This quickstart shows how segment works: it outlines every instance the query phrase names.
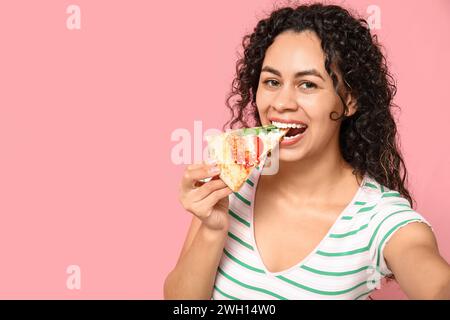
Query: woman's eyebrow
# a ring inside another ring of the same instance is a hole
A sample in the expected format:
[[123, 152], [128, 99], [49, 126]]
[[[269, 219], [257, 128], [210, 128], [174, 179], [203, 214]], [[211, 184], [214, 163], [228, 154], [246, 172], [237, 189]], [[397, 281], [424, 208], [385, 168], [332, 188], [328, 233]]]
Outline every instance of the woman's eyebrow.
[[[324, 81], [325, 81], [321, 74], [315, 69], [310, 69], [306, 70], [298, 71], [299, 72], [295, 73], [294, 78], [295, 78], [307, 75], [312, 75], [320, 78]], [[280, 72], [277, 70], [269, 66], [264, 66], [261, 71], [262, 72], [267, 72], [272, 73], [280, 77], [282, 77]]]

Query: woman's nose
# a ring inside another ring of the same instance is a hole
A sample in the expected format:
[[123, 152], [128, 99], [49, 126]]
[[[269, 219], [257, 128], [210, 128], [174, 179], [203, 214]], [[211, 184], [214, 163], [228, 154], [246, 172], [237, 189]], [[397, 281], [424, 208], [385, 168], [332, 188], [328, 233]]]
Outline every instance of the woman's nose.
[[290, 92], [289, 88], [284, 88], [275, 99], [272, 104], [273, 108], [279, 112], [291, 110], [297, 110], [298, 106], [295, 99], [294, 94]]

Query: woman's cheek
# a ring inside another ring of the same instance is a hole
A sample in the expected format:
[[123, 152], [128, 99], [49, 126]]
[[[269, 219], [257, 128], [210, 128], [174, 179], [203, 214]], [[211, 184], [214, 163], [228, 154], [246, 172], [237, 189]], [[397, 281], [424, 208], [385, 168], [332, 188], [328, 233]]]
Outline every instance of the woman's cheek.
[[261, 113], [265, 111], [268, 107], [270, 104], [269, 100], [266, 94], [262, 93], [258, 91], [256, 99], [256, 104], [259, 112]]

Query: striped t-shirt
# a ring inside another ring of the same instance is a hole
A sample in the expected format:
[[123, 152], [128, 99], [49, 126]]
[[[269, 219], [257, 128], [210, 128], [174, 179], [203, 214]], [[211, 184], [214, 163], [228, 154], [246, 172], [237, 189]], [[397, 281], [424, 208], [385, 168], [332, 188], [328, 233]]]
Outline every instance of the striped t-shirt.
[[[262, 165], [252, 171], [251, 175], [239, 192], [229, 195], [230, 226], [227, 239], [216, 275], [212, 299], [216, 300], [225, 299], [244, 300], [262, 299], [367, 299], [374, 289], [379, 288], [379, 280], [393, 273], [388, 268], [383, 256], [383, 250], [390, 237], [400, 228], [409, 223], [419, 221], [431, 226], [422, 216], [411, 208], [409, 202], [396, 191], [390, 190], [366, 174], [357, 192], [351, 202], [341, 213], [327, 234], [312, 252], [296, 265], [286, 270], [273, 273], [265, 268], [255, 243], [253, 224], [253, 205], [257, 183], [262, 170]], [[301, 242], [301, 234], [297, 239]]]

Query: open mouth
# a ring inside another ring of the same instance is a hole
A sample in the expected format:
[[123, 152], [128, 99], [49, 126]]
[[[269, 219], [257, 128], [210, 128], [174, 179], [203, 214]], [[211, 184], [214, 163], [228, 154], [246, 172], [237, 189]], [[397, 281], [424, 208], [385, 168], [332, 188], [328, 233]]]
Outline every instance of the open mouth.
[[286, 129], [287, 129], [287, 132], [282, 139], [285, 140], [291, 140], [301, 135], [306, 131], [308, 127], [306, 124], [288, 123], [284, 123], [273, 121], [272, 120], [272, 124], [279, 128]]

